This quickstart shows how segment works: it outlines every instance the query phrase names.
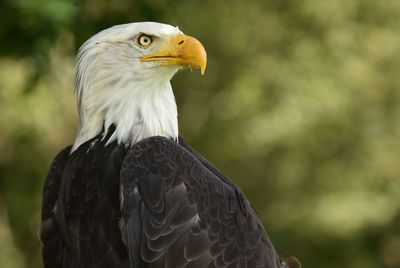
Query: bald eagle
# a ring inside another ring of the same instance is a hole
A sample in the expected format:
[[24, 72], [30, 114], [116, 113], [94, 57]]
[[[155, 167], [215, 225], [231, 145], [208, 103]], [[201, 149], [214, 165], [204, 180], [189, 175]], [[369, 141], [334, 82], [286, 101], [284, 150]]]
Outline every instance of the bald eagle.
[[204, 47], [197, 39], [183, 34], [177, 27], [153, 22], [142, 22], [115, 26], [96, 34], [81, 46], [77, 58], [75, 90], [79, 112], [79, 128], [74, 144], [63, 149], [53, 160], [45, 182], [43, 196], [41, 234], [44, 267], [77, 268], [105, 267], [109, 268], [128, 267], [132, 268], [159, 267], [179, 268], [228, 267], [268, 268], [289, 267], [288, 263], [280, 258], [267, 235], [259, 218], [247, 199], [235, 185], [204, 158], [187, 145], [178, 132], [177, 109], [170, 80], [181, 67], [200, 68], [202, 74], [206, 67], [206, 53]]

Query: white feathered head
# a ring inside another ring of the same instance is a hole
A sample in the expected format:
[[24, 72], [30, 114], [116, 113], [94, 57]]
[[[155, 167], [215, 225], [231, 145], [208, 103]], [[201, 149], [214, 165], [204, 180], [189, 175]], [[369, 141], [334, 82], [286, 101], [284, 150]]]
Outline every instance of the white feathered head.
[[150, 136], [160, 135], [176, 139], [178, 135], [177, 116], [176, 106], [169, 79], [182, 67], [200, 68], [203, 74], [206, 66], [206, 51], [200, 42], [194, 38], [183, 34], [178, 28], [165, 24], [150, 22], [142, 22], [114, 26], [95, 35], [82, 45], [78, 53], [75, 88], [80, 118], [80, 126], [73, 150], [86, 141], [100, 133], [103, 128], [107, 129], [112, 124], [116, 125], [116, 130], [110, 141], [115, 139], [119, 142], [131, 143]]

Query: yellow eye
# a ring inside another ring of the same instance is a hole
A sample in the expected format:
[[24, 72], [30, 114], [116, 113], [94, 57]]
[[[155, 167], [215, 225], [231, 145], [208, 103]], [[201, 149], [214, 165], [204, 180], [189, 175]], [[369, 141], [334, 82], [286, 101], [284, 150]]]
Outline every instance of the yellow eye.
[[147, 34], [142, 34], [138, 37], [137, 42], [140, 46], [145, 47], [150, 46], [153, 41], [153, 40], [152, 36], [146, 35]]

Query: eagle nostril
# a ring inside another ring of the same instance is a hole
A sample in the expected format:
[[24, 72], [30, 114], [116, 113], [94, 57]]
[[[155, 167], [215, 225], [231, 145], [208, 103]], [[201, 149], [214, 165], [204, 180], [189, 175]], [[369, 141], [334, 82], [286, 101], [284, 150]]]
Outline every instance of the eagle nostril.
[[185, 42], [185, 40], [181, 40], [178, 44], [179, 45], [183, 45]]

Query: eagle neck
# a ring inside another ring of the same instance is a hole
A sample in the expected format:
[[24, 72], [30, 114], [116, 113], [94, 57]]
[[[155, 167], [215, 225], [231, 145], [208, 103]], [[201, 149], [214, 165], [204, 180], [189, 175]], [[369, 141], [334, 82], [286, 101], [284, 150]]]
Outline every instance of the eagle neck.
[[[115, 125], [115, 131], [109, 139], [107, 144], [117, 140], [118, 144], [124, 144], [129, 146], [143, 139], [154, 136], [162, 136], [176, 140], [178, 139], [178, 129], [177, 108], [170, 81], [159, 81], [145, 80], [134, 83], [127, 83], [124, 87], [103, 89], [97, 90], [95, 98], [88, 96], [87, 100], [81, 100], [80, 105], [86, 108], [80, 107], [80, 125], [77, 137], [72, 149], [73, 152], [76, 149], [83, 143], [101, 133], [103, 129], [107, 130], [111, 125]], [[93, 99], [97, 100], [95, 104]]]

